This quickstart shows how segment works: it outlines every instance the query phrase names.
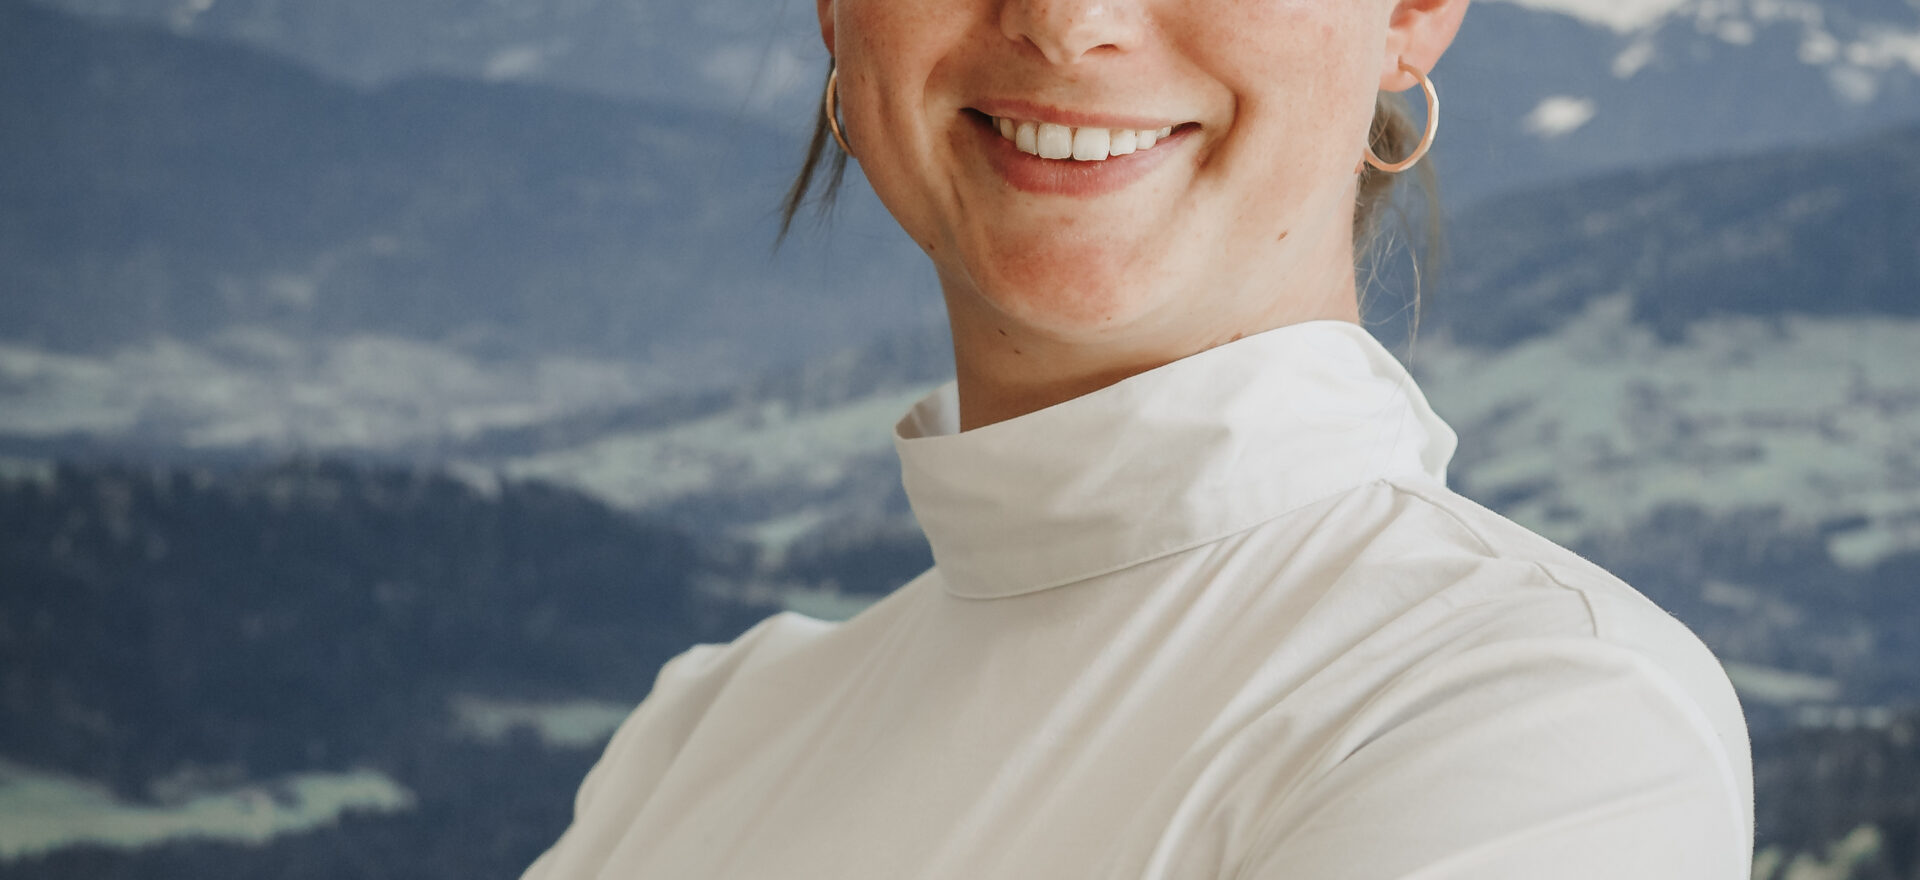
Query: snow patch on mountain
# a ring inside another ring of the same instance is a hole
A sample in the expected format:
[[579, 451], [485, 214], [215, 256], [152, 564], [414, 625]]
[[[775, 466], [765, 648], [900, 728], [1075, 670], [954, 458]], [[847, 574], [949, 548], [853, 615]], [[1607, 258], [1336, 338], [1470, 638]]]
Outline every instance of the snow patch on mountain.
[[1563, 14], [1622, 33], [1629, 33], [1645, 29], [1661, 22], [1688, 4], [1690, 0], [1492, 0], [1539, 11]]
[[242, 329], [226, 332], [203, 346], [163, 338], [100, 355], [61, 354], [19, 344], [0, 344], [0, 433], [26, 438], [82, 433], [106, 440], [207, 449], [388, 451], [461, 440], [490, 429], [542, 423], [574, 413], [629, 404], [680, 388], [677, 380], [710, 368], [687, 362], [675, 367], [560, 355], [498, 362], [428, 342], [366, 334], [308, 343], [267, 331]]
[[1715, 514], [1776, 511], [1785, 525], [1827, 535], [1827, 549], [1836, 564], [1862, 570], [1899, 553], [1920, 550], [1920, 378], [1920, 321], [1898, 318], [1740, 317], [1698, 322], [1679, 342], [1665, 342], [1632, 318], [1629, 295], [1603, 297], [1557, 331], [1502, 351], [1476, 352], [1428, 339], [1416, 350], [1416, 363], [1437, 409], [1474, 445], [1464, 450], [1454, 477], [1462, 490], [1562, 544], [1624, 531], [1667, 506], [1696, 507]]
[[216, 0], [186, 0], [177, 5], [171, 13], [169, 23], [175, 30], [182, 31], [190, 30], [198, 19], [214, 6]]
[[1744, 700], [1782, 706], [1796, 706], [1809, 703], [1830, 703], [1840, 698], [1843, 692], [1842, 683], [1831, 677], [1814, 675], [1725, 660], [1723, 667], [1730, 681]]
[[1653, 62], [1657, 55], [1657, 48], [1651, 40], [1642, 39], [1635, 41], [1616, 55], [1610, 66], [1611, 73], [1616, 78], [1624, 80], [1630, 79]]
[[522, 44], [502, 47], [486, 60], [481, 72], [482, 78], [488, 81], [503, 81], [527, 79], [537, 75], [545, 66], [547, 53], [541, 46]]
[[519, 730], [531, 731], [546, 747], [562, 749], [600, 748], [632, 710], [631, 704], [579, 699], [543, 702], [461, 694], [449, 701], [456, 728], [461, 734], [481, 741], [495, 743], [507, 741]]
[[348, 812], [399, 812], [413, 808], [415, 795], [383, 774], [364, 769], [345, 773], [306, 773], [271, 782], [259, 782], [213, 790], [183, 790], [163, 804], [146, 804], [123, 801], [101, 784], [0, 761], [0, 861], [83, 845], [136, 849], [180, 839], [215, 840], [258, 844], [279, 835], [304, 832], [331, 825]]
[[[893, 423], [932, 388], [916, 387], [859, 398], [843, 405], [800, 411], [777, 399], [682, 423], [611, 435], [574, 448], [548, 451], [502, 463], [499, 469], [511, 478], [534, 478], [574, 487], [624, 509], [647, 509], [706, 493], [781, 492], [794, 488], [823, 489], [855, 477], [875, 456], [890, 456]], [[768, 520], [795, 513], [768, 505]]]
[[1523, 120], [1522, 125], [1527, 132], [1543, 139], [1556, 139], [1570, 134], [1584, 126], [1596, 116], [1596, 103], [1591, 99], [1562, 95], [1545, 98]]
[[1867, 69], [1887, 69], [1903, 66], [1913, 72], [1920, 73], [1920, 30], [1902, 31], [1889, 28], [1874, 28], [1867, 31], [1857, 40], [1847, 45], [1844, 52], [1847, 63]]
[[1827, 70], [1837, 95], [1855, 104], [1871, 100], [1883, 74], [1920, 75], [1920, 6], [1897, 20], [1858, 14], [1842, 5], [1826, 7], [1810, 0], [1494, 0], [1529, 9], [1569, 16], [1615, 33], [1628, 42], [1611, 64], [1614, 77], [1628, 80], [1656, 61], [1664, 44], [1656, 38], [1675, 29], [1691, 27], [1693, 34], [1734, 47], [1752, 47], [1764, 32], [1779, 26], [1797, 31], [1799, 62]]

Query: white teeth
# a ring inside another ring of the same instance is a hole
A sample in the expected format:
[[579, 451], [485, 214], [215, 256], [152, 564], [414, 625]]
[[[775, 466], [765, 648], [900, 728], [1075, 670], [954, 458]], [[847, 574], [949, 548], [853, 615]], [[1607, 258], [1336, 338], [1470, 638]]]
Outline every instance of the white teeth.
[[1023, 152], [1038, 155], [1037, 140], [1037, 124], [1032, 122], [1020, 122], [1017, 126], [1014, 140], [1017, 149]]
[[1146, 130], [1087, 128], [1076, 129], [1053, 123], [1039, 123], [994, 117], [991, 122], [1002, 137], [1013, 142], [1017, 150], [1047, 159], [1072, 159], [1078, 161], [1098, 161], [1149, 149], [1172, 133], [1172, 126]]
[[1071, 157], [1078, 161], [1094, 161], [1108, 158], [1111, 144], [1111, 134], [1108, 129], [1094, 128], [1081, 128], [1073, 131]]
[[1045, 159], [1065, 159], [1072, 155], [1072, 130], [1064, 125], [1048, 123], [1040, 123], [1037, 130], [1037, 155]]

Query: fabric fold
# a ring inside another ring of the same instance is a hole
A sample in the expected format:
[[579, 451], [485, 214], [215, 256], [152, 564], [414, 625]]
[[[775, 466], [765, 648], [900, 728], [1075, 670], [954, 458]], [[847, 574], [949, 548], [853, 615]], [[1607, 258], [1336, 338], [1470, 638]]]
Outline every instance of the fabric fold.
[[1318, 321], [1284, 327], [1222, 345], [1050, 408], [960, 433], [956, 391], [951, 383], [927, 396], [895, 427], [905, 489], [950, 592], [981, 599], [1025, 594], [1108, 573], [1228, 536], [1373, 479], [1420, 474], [1441, 481], [1456, 440], [1451, 429], [1434, 414], [1405, 368], [1363, 328], [1343, 321]]

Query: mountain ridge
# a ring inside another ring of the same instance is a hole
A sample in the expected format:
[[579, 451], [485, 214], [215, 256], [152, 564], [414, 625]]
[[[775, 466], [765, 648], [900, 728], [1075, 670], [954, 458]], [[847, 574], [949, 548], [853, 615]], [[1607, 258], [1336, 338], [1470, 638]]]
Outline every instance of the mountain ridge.
[[1431, 299], [1424, 314], [1457, 341], [1483, 347], [1511, 346], [1578, 314], [1593, 298], [1631, 289], [1635, 317], [1672, 340], [1693, 320], [1724, 314], [1920, 314], [1920, 299], [1911, 293], [1920, 276], [1920, 205], [1910, 195], [1920, 191], [1920, 125], [1906, 125], [1837, 146], [1774, 151], [1607, 174], [1567, 185], [1541, 187], [1490, 200], [1453, 218], [1449, 259], [1442, 272], [1447, 293]]
[[[1437, 154], [1457, 192], [1472, 200], [1541, 181], [1569, 179], [1623, 166], [1750, 149], [1827, 142], [1871, 131], [1899, 119], [1920, 119], [1920, 10], [1899, 0], [1612, 2], [1530, 2], [1476, 3], [1453, 50], [1434, 72], [1447, 98], [1447, 133]], [[577, 2], [562, 5], [445, 0], [428, 8], [349, 0], [323, 7], [272, 0], [227, 0], [203, 5], [172, 0], [46, 0], [50, 5], [100, 18], [160, 22], [179, 34], [241, 42], [267, 49], [350, 82], [376, 83], [423, 69], [490, 81], [541, 81], [601, 94], [638, 96], [761, 120], [797, 139], [811, 126], [826, 65], [811, 5], [795, 2]]]
[[[367, 330], [486, 346], [687, 357], [704, 348], [760, 364], [866, 338], [873, 329], [920, 320], [934, 304], [897, 296], [881, 279], [913, 276], [903, 263], [920, 258], [897, 232], [851, 272], [813, 248], [772, 249], [778, 201], [790, 169], [783, 139], [759, 123], [677, 107], [633, 104], [540, 86], [421, 78], [367, 90], [333, 82], [246, 49], [212, 46], [140, 28], [99, 26], [17, 2], [0, 8], [0, 109], [12, 122], [0, 142], [10, 160], [0, 172], [0, 284], [14, 292], [0, 303], [0, 336], [68, 350], [91, 350], [159, 335], [191, 339], [238, 325], [264, 326], [303, 338]], [[876, 207], [861, 208], [856, 187], [849, 214], [855, 228], [881, 230]], [[836, 308], [864, 314], [869, 327], [846, 322]]]

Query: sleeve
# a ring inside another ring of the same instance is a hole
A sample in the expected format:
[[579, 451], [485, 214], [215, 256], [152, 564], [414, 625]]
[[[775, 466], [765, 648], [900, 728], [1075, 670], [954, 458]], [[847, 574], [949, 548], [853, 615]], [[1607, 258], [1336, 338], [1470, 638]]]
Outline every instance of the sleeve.
[[1594, 639], [1535, 638], [1469, 648], [1400, 677], [1359, 712], [1351, 737], [1325, 772], [1277, 798], [1234, 877], [1238, 880], [1456, 880], [1745, 880], [1751, 874], [1751, 801], [1741, 794], [1740, 768], [1698, 705], [1666, 671], [1634, 651]]
[[663, 664], [647, 697], [622, 722], [576, 792], [573, 820], [562, 836], [527, 869], [521, 880], [542, 880], [597, 875], [597, 869], [585, 870], [587, 865], [606, 859], [626, 825], [613, 817], [636, 814], [715, 697], [724, 677], [713, 673], [728, 645], [697, 644]]

